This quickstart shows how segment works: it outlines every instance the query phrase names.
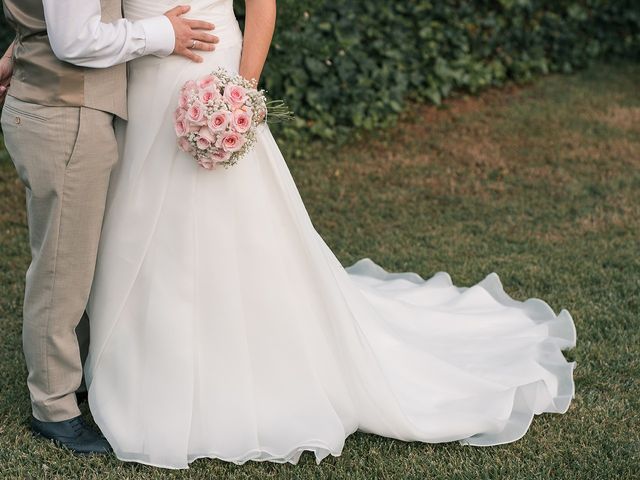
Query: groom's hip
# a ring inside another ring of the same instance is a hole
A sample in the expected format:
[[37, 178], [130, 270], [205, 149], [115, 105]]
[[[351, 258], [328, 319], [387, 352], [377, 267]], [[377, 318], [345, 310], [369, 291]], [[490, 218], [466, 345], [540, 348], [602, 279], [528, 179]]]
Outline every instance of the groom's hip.
[[82, 381], [81, 348], [75, 331], [85, 310], [93, 276], [111, 168], [117, 160], [117, 147], [110, 114], [85, 107], [55, 107], [39, 105], [8, 97], [1, 117], [6, 146], [26, 190], [29, 233], [32, 261], [26, 276], [24, 314], [23, 342], [29, 375], [28, 381], [35, 417], [45, 421], [67, 420], [78, 414], [74, 393]]
[[50, 106], [26, 102], [9, 95], [6, 99], [1, 118], [5, 144], [20, 177], [30, 194], [39, 198], [55, 195], [54, 190], [58, 190], [77, 179], [85, 184], [103, 184], [105, 174], [109, 175], [111, 170], [117, 159], [117, 149], [113, 125], [114, 114], [82, 106]]

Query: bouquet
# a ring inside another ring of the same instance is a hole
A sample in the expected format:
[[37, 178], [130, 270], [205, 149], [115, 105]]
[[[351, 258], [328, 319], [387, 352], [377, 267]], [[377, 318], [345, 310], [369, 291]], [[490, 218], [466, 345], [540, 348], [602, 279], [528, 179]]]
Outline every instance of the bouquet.
[[233, 165], [245, 155], [255, 143], [257, 127], [269, 117], [278, 118], [288, 118], [291, 114], [281, 101], [267, 102], [264, 90], [257, 90], [250, 81], [239, 75], [233, 75], [220, 67], [219, 69], [196, 80], [190, 80], [185, 83], [180, 92], [179, 103], [174, 115], [174, 125], [179, 149], [190, 154], [201, 167], [210, 170], [222, 165], [226, 168]]

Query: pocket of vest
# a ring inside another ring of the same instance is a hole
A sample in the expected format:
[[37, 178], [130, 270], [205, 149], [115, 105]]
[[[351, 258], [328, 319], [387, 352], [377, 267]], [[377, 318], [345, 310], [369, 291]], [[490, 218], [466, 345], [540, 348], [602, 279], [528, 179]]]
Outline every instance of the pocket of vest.
[[3, 109], [8, 112], [19, 117], [24, 117], [38, 122], [45, 123], [49, 120], [46, 117], [30, 112], [15, 107], [9, 104], [5, 104]]

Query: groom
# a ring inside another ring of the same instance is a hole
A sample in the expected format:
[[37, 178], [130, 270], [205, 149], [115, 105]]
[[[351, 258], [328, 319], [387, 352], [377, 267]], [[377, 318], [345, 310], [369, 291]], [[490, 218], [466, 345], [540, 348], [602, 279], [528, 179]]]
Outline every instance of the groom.
[[193, 50], [212, 51], [218, 38], [205, 32], [214, 29], [210, 23], [182, 18], [189, 8], [180, 5], [162, 15], [131, 22], [122, 18], [122, 0], [3, 0], [4, 13], [16, 32], [15, 40], [0, 61], [0, 103], [5, 100], [2, 124], [6, 147], [26, 188], [29, 232], [32, 261], [27, 273], [24, 307], [23, 342], [32, 408], [31, 428], [36, 433], [82, 453], [101, 453], [109, 451], [109, 445], [101, 435], [84, 423], [78, 407], [77, 396], [82, 396], [82, 366], [88, 343], [88, 322], [84, 313], [93, 276], [110, 172], [117, 159], [117, 148], [113, 128], [113, 117], [127, 118], [125, 61], [146, 55], [166, 56], [173, 53], [197, 61], [202, 60]]

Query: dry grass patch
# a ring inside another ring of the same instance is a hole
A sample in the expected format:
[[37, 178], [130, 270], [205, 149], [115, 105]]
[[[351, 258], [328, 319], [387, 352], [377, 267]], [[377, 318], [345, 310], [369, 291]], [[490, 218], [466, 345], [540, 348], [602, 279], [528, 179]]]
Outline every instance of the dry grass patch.
[[[605, 197], [601, 204], [595, 206], [594, 210], [576, 219], [576, 224], [578, 228], [577, 232], [582, 234], [593, 233], [601, 233], [609, 230], [612, 228], [623, 229], [640, 233], [640, 202], [635, 202], [630, 199], [628, 193], [624, 194], [620, 193], [613, 193]], [[636, 221], [629, 221], [634, 218]]]
[[596, 141], [588, 138], [583, 138], [583, 142], [571, 150], [567, 154], [567, 158], [577, 160], [589, 159], [599, 162], [614, 162], [636, 168], [640, 167], [640, 140], [634, 140], [623, 137]]
[[599, 115], [599, 120], [612, 127], [624, 130], [632, 130], [636, 132], [640, 132], [640, 107], [613, 105], [607, 111]]

